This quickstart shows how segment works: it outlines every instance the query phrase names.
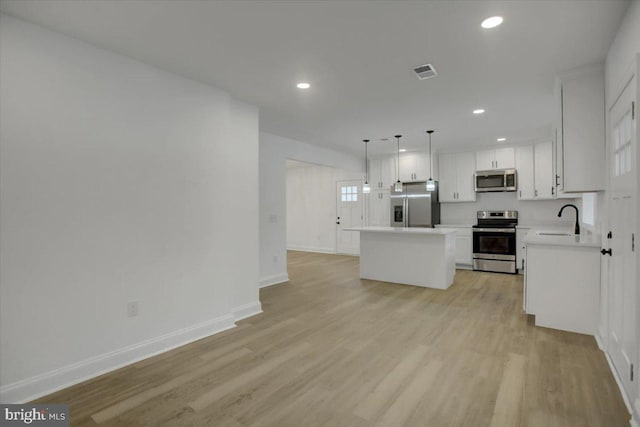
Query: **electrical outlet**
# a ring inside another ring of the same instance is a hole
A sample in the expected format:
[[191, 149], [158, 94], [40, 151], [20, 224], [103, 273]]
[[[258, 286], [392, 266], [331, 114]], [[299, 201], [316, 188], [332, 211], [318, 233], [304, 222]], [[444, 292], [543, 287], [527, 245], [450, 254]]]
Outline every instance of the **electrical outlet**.
[[127, 304], [127, 311], [128, 317], [134, 317], [138, 316], [139, 312], [139, 301], [132, 301]]

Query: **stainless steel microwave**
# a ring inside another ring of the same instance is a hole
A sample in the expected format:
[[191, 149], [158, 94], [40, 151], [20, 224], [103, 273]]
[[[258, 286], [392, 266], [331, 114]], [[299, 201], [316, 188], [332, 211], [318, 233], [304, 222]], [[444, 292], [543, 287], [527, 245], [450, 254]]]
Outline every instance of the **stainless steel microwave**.
[[500, 170], [495, 170], [477, 171], [475, 175], [475, 192], [499, 192], [516, 191], [517, 187], [517, 174], [515, 169], [502, 169]]

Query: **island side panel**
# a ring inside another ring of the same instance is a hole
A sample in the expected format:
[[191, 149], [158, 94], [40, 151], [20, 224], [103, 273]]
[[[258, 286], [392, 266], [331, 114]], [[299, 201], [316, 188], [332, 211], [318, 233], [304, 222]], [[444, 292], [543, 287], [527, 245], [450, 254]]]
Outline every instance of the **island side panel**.
[[453, 282], [453, 275], [455, 271], [455, 233], [445, 234], [385, 233], [368, 231], [362, 231], [360, 235], [361, 240], [360, 269], [360, 277], [366, 279], [377, 280], [410, 285], [442, 289], [447, 289]]

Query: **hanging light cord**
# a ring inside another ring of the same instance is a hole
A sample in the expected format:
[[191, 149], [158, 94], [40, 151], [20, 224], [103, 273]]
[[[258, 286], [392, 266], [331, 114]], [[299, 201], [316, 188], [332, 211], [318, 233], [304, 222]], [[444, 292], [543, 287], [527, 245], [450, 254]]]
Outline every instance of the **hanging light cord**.
[[432, 180], [432, 151], [431, 146], [432, 148], [431, 140], [431, 136], [433, 132], [434, 131], [428, 131], [429, 135], [429, 153], [430, 169], [429, 180]]
[[397, 160], [396, 175], [397, 181], [401, 181], [399, 179], [399, 152], [400, 154], [399, 144], [400, 136], [398, 135], [396, 135], [397, 143]]
[[365, 144], [365, 183], [368, 183], [368, 144], [369, 140], [364, 140]]

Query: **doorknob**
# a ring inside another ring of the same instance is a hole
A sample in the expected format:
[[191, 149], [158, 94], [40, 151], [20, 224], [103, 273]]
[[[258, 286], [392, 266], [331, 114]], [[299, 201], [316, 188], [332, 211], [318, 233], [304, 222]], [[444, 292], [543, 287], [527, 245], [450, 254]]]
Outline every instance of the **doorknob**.
[[609, 254], [607, 255], [612, 256], [612, 249], [610, 248], [607, 250], [603, 249], [600, 251], [602, 255], [604, 255]]

